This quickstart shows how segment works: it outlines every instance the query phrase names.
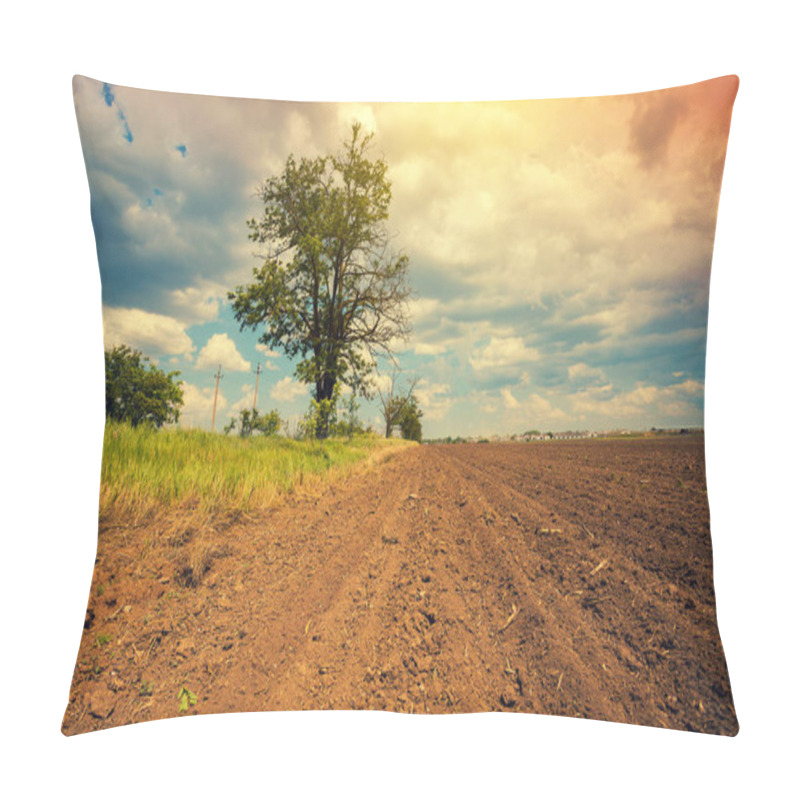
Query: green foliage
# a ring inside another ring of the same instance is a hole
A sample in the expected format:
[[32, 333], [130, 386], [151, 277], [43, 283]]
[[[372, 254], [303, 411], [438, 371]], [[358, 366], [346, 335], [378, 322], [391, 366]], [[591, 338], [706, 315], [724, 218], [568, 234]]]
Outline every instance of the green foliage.
[[384, 405], [383, 412], [385, 427], [385, 434], [388, 439], [391, 436], [395, 428], [401, 421], [405, 406], [406, 401], [405, 397], [396, 396], [388, 399], [388, 402]]
[[397, 427], [399, 427], [402, 438], [419, 442], [422, 442], [422, 432], [421, 419], [423, 413], [413, 392], [414, 381], [404, 395], [394, 393], [396, 374], [392, 376], [391, 387], [385, 391], [379, 389], [379, 393], [384, 421], [384, 430], [386, 438], [390, 438]]
[[177, 422], [183, 402], [183, 389], [175, 380], [180, 373], [176, 371], [166, 373], [151, 364], [147, 365], [150, 359], [125, 345], [119, 345], [105, 352], [106, 418], [118, 422], [126, 421], [135, 427], [144, 424], [159, 428], [166, 423]]
[[421, 419], [423, 413], [418, 404], [417, 398], [413, 394], [403, 402], [398, 418], [401, 435], [404, 439], [422, 442], [422, 430]]
[[328, 400], [321, 400], [311, 399], [309, 409], [300, 424], [300, 430], [302, 438], [311, 439], [324, 439], [330, 436], [351, 438], [369, 433], [358, 417], [357, 390], [351, 393], [346, 403], [342, 403], [340, 385], [334, 387], [333, 396]]
[[244, 409], [239, 412], [239, 418], [231, 418], [230, 423], [224, 428], [224, 432], [228, 434], [238, 429], [238, 433], [240, 437], [246, 438], [254, 434], [261, 434], [265, 436], [270, 436], [276, 433], [280, 429], [282, 421], [276, 409], [261, 415], [256, 409]]
[[337, 423], [337, 427], [335, 435], [352, 437], [352, 436], [366, 433], [367, 431], [358, 416], [359, 404], [358, 402], [359, 386], [355, 386], [348, 399], [345, 408], [345, 417]]
[[324, 439], [336, 433], [338, 418], [339, 385], [335, 384], [331, 398], [321, 400], [311, 397], [309, 409], [301, 423], [301, 430], [304, 438]]
[[362, 378], [373, 370], [376, 353], [389, 353], [389, 342], [408, 333], [406, 304], [411, 292], [406, 282], [408, 257], [389, 252], [388, 211], [392, 194], [385, 161], [366, 156], [371, 136], [362, 136], [359, 124], [353, 124], [352, 135], [341, 153], [312, 159], [289, 157], [282, 173], [265, 181], [259, 195], [265, 207], [262, 218], [248, 220], [251, 241], [270, 247], [262, 266], [253, 270], [253, 281], [228, 293], [236, 318], [242, 328], [264, 329], [259, 341], [271, 348], [283, 350], [290, 358], [299, 358], [296, 377], [315, 386], [314, 400], [323, 404], [313, 410], [316, 423], [314, 436], [330, 434], [334, 409], [329, 403], [341, 381], [366, 394]]
[[179, 712], [184, 712], [188, 710], [190, 706], [196, 705], [197, 701], [197, 696], [190, 690], [187, 687], [183, 686], [179, 692], [178, 696], [179, 702]]

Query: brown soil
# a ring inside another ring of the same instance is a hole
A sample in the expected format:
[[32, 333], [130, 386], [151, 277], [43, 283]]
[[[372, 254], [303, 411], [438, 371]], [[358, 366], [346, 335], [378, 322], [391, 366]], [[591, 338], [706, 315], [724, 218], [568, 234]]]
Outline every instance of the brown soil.
[[733, 735], [738, 728], [716, 623], [702, 437], [683, 437], [632, 440], [426, 446], [405, 450], [377, 468], [329, 486], [315, 497], [289, 497], [280, 508], [209, 530], [147, 537], [154, 528], [103, 524], [86, 623], [63, 726], [66, 735], [182, 714], [289, 709], [379, 709], [420, 713], [496, 711], [534, 712]]

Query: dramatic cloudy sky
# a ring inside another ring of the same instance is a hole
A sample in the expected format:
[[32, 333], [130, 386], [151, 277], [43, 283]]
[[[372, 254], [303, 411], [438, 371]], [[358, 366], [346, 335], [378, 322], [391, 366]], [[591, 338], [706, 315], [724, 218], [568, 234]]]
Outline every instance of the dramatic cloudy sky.
[[[405, 375], [416, 376], [425, 436], [470, 435], [545, 430], [633, 428], [702, 425], [708, 285], [720, 184], [736, 78], [726, 78], [669, 91], [617, 97], [463, 104], [297, 104], [147, 92], [75, 78], [75, 98], [90, 187], [102, 280], [106, 347], [122, 342], [141, 350], [164, 368], [180, 370], [185, 386], [184, 425], [209, 426], [217, 365], [222, 365], [218, 421], [252, 404], [256, 365], [261, 364], [258, 407], [279, 409], [284, 417], [301, 414], [308, 407], [309, 389], [295, 381], [292, 361], [259, 345], [257, 332], [240, 332], [225, 298], [228, 289], [247, 281], [257, 263], [244, 221], [260, 212], [255, 192], [264, 179], [280, 172], [288, 154], [312, 157], [337, 150], [355, 118], [375, 134], [372, 153], [387, 160], [393, 195], [389, 222], [395, 246], [409, 254], [413, 331], [410, 341], [397, 343], [397, 359]], [[376, 425], [377, 405], [363, 403], [362, 417]]]

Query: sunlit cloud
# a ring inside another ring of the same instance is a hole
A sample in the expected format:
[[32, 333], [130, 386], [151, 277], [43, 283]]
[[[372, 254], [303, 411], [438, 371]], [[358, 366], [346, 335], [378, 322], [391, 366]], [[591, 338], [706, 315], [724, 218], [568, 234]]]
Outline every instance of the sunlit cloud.
[[526, 345], [521, 337], [492, 337], [489, 342], [477, 349], [469, 358], [469, 362], [474, 370], [484, 370], [526, 364], [538, 360], [539, 354], [537, 350]]
[[426, 379], [421, 379], [415, 386], [414, 393], [418, 400], [421, 408], [429, 420], [442, 420], [455, 402], [456, 402], [449, 385], [441, 383], [433, 383]]
[[[215, 392], [214, 387], [200, 388], [191, 383], [183, 382], [181, 386], [183, 391], [183, 402], [179, 422], [181, 427], [191, 427], [210, 428], [213, 413]], [[219, 391], [217, 395], [217, 422], [222, 419], [222, 413], [228, 408], [228, 401], [223, 392]]]
[[250, 371], [250, 363], [243, 358], [237, 349], [235, 342], [225, 333], [212, 335], [208, 341], [199, 352], [195, 365], [197, 369], [212, 368], [220, 367], [224, 370], [233, 371]]
[[303, 384], [296, 381], [289, 377], [284, 377], [275, 384], [270, 391], [271, 398], [280, 402], [291, 403], [300, 398], [308, 395], [308, 388]]
[[136, 308], [118, 308], [104, 307], [103, 312], [104, 338], [106, 348], [124, 344], [141, 351], [146, 355], [152, 356], [163, 355], [191, 355], [194, 347], [182, 324], [174, 318]]
[[190, 286], [180, 289], [172, 290], [169, 294], [170, 302], [173, 314], [181, 319], [187, 324], [194, 324], [204, 322], [210, 322], [218, 318], [220, 310], [221, 301], [225, 293], [218, 287], [210, 287], [202, 288]]
[[702, 400], [704, 389], [701, 383], [689, 379], [681, 383], [660, 387], [640, 383], [628, 391], [615, 393], [610, 385], [584, 390], [568, 397], [572, 412], [592, 416], [599, 415], [619, 421], [627, 420], [633, 423], [640, 423], [644, 420], [656, 416], [669, 421], [678, 421], [696, 424], [703, 422], [698, 403]]
[[500, 393], [502, 398], [504, 407], [507, 409], [513, 409], [517, 408], [521, 405], [509, 388], [503, 388]]

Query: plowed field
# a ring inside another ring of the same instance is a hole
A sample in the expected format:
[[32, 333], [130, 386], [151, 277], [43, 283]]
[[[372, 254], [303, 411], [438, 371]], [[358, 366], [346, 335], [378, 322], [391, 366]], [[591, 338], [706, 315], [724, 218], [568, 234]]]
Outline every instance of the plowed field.
[[288, 709], [375, 709], [419, 713], [496, 711], [545, 713], [725, 734], [738, 729], [716, 623], [702, 437], [417, 447], [405, 450], [381, 465], [310, 496], [291, 496], [280, 507], [214, 531], [206, 557], [189, 582], [178, 556], [191, 542], [175, 542], [171, 551], [141, 548], [147, 530], [117, 523], [102, 528], [89, 609], [64, 724], [66, 734], [182, 714]]

